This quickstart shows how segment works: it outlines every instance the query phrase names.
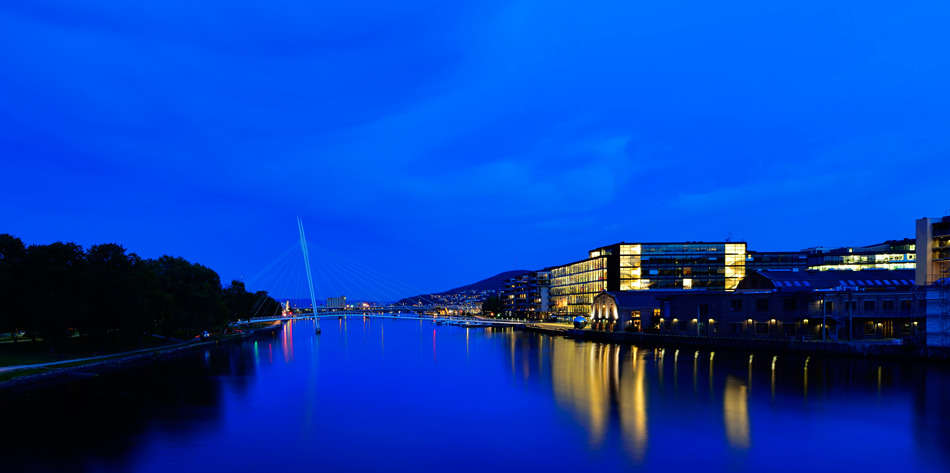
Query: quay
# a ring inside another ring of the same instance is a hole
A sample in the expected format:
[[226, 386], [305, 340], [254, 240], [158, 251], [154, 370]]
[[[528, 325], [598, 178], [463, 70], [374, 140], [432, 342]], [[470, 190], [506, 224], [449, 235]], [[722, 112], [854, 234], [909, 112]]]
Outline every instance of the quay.
[[683, 335], [659, 334], [639, 332], [613, 332], [571, 328], [565, 325], [542, 323], [528, 323], [523, 326], [526, 331], [591, 342], [633, 345], [641, 347], [724, 350], [768, 353], [773, 354], [793, 354], [902, 360], [950, 361], [950, 348], [918, 344], [899, 339], [879, 341], [860, 340], [856, 341], [770, 339], [756, 339], [733, 337], [710, 337]]

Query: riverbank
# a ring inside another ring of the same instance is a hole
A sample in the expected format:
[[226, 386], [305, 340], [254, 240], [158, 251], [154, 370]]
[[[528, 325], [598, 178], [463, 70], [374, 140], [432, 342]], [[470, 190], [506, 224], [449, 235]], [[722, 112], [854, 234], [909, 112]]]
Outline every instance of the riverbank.
[[222, 343], [230, 343], [261, 334], [275, 333], [282, 325], [278, 322], [266, 327], [215, 336], [207, 339], [194, 339], [172, 345], [83, 359], [66, 360], [48, 363], [4, 367], [0, 368], [0, 389], [56, 380], [73, 376], [93, 376], [106, 371], [123, 368], [139, 363], [149, 362], [188, 350], [216, 346]]
[[610, 332], [572, 329], [566, 326], [556, 326], [552, 324], [526, 324], [523, 329], [533, 332], [593, 342], [624, 344], [648, 347], [723, 350], [761, 352], [775, 354], [794, 354], [906, 360], [950, 361], [950, 348], [942, 347], [930, 347], [922, 345], [898, 344], [891, 341], [837, 341], [754, 339], [746, 338], [708, 337], [625, 332]]

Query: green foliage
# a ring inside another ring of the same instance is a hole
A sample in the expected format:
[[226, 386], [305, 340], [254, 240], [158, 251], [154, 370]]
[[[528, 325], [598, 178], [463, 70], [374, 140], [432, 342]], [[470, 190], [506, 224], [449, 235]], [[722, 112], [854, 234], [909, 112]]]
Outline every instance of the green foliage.
[[93, 302], [88, 296], [89, 281], [86, 277], [87, 269], [85, 254], [81, 246], [74, 243], [55, 242], [49, 245], [32, 245], [28, 248], [22, 271], [28, 307], [25, 312], [28, 332], [34, 337], [38, 336], [51, 343], [55, 346], [65, 341], [70, 334], [70, 329], [78, 326], [87, 318]]
[[171, 297], [171, 310], [161, 314], [157, 322], [162, 332], [167, 335], [178, 329], [184, 328], [198, 331], [214, 327], [223, 327], [229, 319], [223, 299], [223, 292], [218, 275], [212, 270], [199, 264], [189, 262], [179, 257], [173, 257], [165, 255], [148, 263], [156, 276], [159, 288]]
[[482, 305], [482, 314], [487, 315], [491, 313], [498, 315], [502, 313], [504, 309], [503, 304], [499, 296], [495, 295], [491, 295], [485, 300]]
[[15, 341], [20, 328], [22, 328], [24, 321], [23, 313], [24, 301], [21, 296], [23, 291], [22, 276], [22, 268], [26, 252], [26, 248], [20, 239], [7, 234], [0, 234], [0, 332], [10, 332]]
[[247, 292], [244, 283], [240, 281], [234, 280], [223, 290], [224, 296], [224, 303], [228, 311], [229, 321], [234, 321], [240, 319], [247, 319], [257, 317], [268, 317], [277, 314], [280, 310], [280, 306], [278, 302], [269, 296], [266, 291], [259, 291], [255, 293]]
[[165, 335], [221, 330], [231, 319], [273, 314], [280, 307], [266, 292], [248, 293], [242, 283], [234, 282], [224, 290], [216, 272], [204, 266], [171, 256], [163, 256], [155, 260], [143, 260], [116, 243], [95, 245], [86, 250], [74, 243], [24, 246], [21, 240], [8, 234], [0, 234], [0, 332], [18, 333], [24, 331], [33, 338], [42, 338], [55, 348], [65, 343], [75, 334], [96, 345], [111, 344], [110, 340], [141, 340], [143, 333], [160, 332]]

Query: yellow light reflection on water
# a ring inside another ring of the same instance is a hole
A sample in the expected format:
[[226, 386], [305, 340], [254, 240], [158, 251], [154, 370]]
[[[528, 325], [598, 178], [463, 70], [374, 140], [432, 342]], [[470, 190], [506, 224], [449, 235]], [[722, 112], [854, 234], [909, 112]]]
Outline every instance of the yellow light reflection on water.
[[777, 354], [773, 358], [771, 366], [771, 398], [773, 402], [775, 400], [776, 390], [776, 372]]
[[723, 398], [724, 418], [727, 441], [733, 448], [747, 449], [751, 446], [750, 433], [750, 425], [748, 409], [748, 387], [735, 377], [730, 376], [726, 381]]
[[588, 428], [590, 445], [596, 447], [602, 443], [607, 427], [610, 404], [609, 391], [607, 387], [608, 381], [603, 365], [609, 364], [609, 358], [604, 356], [605, 345], [590, 343], [578, 344], [570, 340], [555, 338], [551, 340], [552, 383], [554, 388], [555, 400], [568, 411], [574, 413], [576, 419]]
[[620, 398], [618, 404], [622, 431], [627, 442], [628, 450], [635, 463], [639, 464], [644, 460], [647, 450], [647, 442], [648, 436], [646, 402], [645, 375], [645, 370], [640, 361], [640, 354], [637, 347], [633, 347], [630, 358], [631, 370], [625, 372], [620, 387]]

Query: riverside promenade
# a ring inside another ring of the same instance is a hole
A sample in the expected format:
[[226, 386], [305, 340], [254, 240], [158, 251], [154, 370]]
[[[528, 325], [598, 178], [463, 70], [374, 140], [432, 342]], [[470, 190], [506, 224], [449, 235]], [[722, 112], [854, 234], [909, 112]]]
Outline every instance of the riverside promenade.
[[916, 343], [909, 343], [900, 339], [849, 341], [836, 341], [725, 337], [711, 337], [644, 333], [640, 332], [612, 332], [577, 329], [564, 324], [542, 323], [526, 323], [524, 329], [528, 331], [585, 341], [633, 345], [644, 347], [727, 350], [785, 354], [820, 355], [831, 356], [909, 360], [950, 361], [950, 347], [931, 347]]
[[91, 376], [99, 372], [152, 360], [184, 351], [204, 347], [212, 347], [222, 343], [228, 343], [263, 334], [274, 333], [282, 326], [278, 323], [259, 329], [205, 339], [196, 338], [169, 345], [92, 357], [80, 358], [44, 363], [0, 367], [0, 389], [46, 381], [72, 376]]

